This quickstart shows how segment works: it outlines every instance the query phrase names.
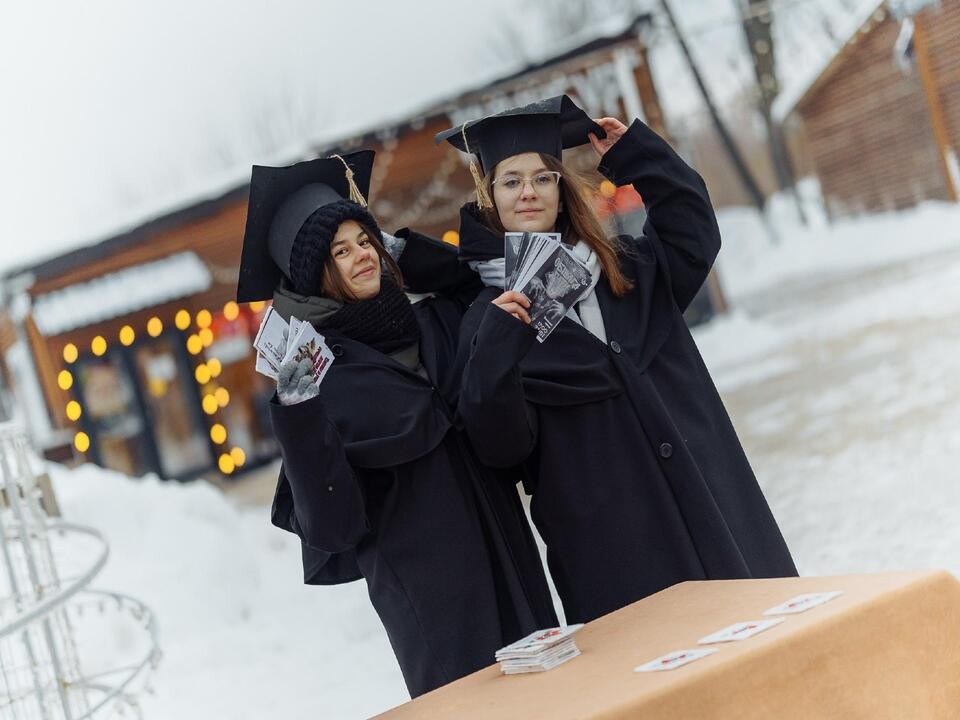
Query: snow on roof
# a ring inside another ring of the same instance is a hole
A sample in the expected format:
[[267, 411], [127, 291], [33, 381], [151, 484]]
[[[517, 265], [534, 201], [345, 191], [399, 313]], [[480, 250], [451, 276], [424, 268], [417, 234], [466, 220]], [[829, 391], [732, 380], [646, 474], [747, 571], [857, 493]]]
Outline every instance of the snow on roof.
[[818, 58], [804, 66], [804, 71], [796, 81], [791, 82], [788, 88], [779, 94], [772, 106], [772, 116], [778, 122], [783, 122], [793, 111], [797, 105], [817, 83], [860, 30], [870, 22], [873, 15], [885, 5], [886, 0], [865, 0], [847, 17], [837, 31], [840, 42], [834, 53]]
[[194, 252], [182, 252], [161, 260], [140, 264], [39, 296], [33, 302], [33, 317], [40, 332], [46, 336], [58, 334], [206, 290], [211, 286], [211, 273], [201, 259]]
[[[456, 103], [466, 96], [478, 95], [568, 57], [581, 51], [586, 53], [606, 42], [611, 42], [651, 22], [651, 15], [645, 9], [637, 13], [615, 13], [604, 17], [557, 41], [544, 44], [507, 67], [479, 81], [474, 77], [470, 77], [439, 94], [433, 93], [416, 103], [401, 106], [398, 110], [383, 114], [375, 122], [357, 126], [352, 117], [349, 124], [334, 128], [323, 135], [314, 138], [295, 155], [288, 152], [285, 157], [298, 157], [304, 159], [315, 157], [318, 152], [351, 140], [386, 131], [389, 138], [397, 128], [412, 124], [439, 113], [448, 114]], [[451, 119], [452, 124], [458, 124], [461, 120]], [[470, 107], [467, 112], [475, 111], [476, 107]]]

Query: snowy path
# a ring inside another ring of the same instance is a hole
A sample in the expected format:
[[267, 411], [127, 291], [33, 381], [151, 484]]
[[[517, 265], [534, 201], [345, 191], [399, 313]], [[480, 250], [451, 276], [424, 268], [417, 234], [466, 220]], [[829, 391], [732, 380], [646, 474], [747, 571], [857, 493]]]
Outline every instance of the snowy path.
[[[830, 574], [865, 571], [941, 567], [960, 573], [960, 394], [960, 249], [949, 249], [838, 279], [807, 278], [738, 299], [741, 313], [697, 333], [698, 340], [753, 465], [803, 574]], [[746, 355], [729, 357], [732, 343], [754, 349]]]

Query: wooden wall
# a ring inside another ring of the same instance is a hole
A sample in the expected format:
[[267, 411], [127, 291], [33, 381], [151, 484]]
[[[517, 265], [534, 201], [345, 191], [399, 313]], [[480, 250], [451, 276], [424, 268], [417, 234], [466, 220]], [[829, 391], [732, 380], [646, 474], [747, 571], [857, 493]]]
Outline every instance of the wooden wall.
[[[925, 200], [951, 200], [919, 70], [904, 73], [893, 61], [893, 48], [901, 25], [883, 9], [838, 55], [833, 63], [796, 108], [803, 119], [809, 149], [831, 215], [836, 216], [909, 207]], [[924, 11], [921, 19], [925, 26], [936, 30], [930, 41], [936, 83], [942, 95], [960, 83], [960, 32], [949, 32], [960, 23], [960, 0], [946, 0], [941, 7]], [[951, 109], [953, 147], [960, 147], [960, 99], [956, 90], [945, 105]]]

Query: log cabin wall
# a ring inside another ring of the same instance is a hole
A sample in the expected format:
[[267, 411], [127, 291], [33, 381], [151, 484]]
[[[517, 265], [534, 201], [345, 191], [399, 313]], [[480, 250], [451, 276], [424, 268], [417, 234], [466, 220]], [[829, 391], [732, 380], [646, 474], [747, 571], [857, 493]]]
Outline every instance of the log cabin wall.
[[917, 24], [927, 35], [932, 81], [940, 110], [948, 128], [948, 147], [942, 148], [934, 129], [934, 120], [921, 75], [923, 68], [902, 69], [894, 60], [894, 48], [901, 24], [882, 5], [837, 55], [794, 108], [803, 121], [808, 150], [818, 176], [830, 216], [837, 217], [910, 207], [926, 200], [953, 200], [942, 154], [960, 146], [960, 0], [945, 0], [938, 6], [932, 6], [919, 14]]

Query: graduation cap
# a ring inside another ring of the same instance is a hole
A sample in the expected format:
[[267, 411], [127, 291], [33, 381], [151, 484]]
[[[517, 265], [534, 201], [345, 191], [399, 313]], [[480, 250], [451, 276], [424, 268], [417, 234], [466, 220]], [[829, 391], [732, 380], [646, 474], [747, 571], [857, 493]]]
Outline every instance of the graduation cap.
[[[437, 144], [445, 140], [464, 153], [478, 153], [482, 172], [490, 172], [501, 160], [526, 152], [539, 152], [561, 160], [563, 149], [588, 144], [590, 132], [603, 139], [606, 132], [565, 94], [503, 111], [494, 115], [464, 123], [437, 134], [435, 139]], [[471, 162], [471, 169], [477, 189], [479, 206], [492, 206], [475, 163]]]
[[294, 240], [306, 220], [319, 208], [338, 201], [351, 200], [365, 208], [375, 153], [372, 149], [311, 160], [284, 167], [252, 166], [247, 219], [241, 257], [237, 295], [237, 302], [249, 302], [271, 298], [283, 275], [290, 277], [290, 258]]

